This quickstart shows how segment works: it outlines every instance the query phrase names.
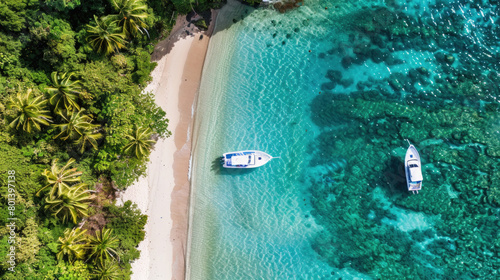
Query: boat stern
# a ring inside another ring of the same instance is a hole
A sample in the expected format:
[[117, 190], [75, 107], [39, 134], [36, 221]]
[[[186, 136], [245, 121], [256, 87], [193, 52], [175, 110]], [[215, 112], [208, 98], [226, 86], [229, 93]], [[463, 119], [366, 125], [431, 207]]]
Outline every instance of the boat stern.
[[408, 184], [408, 191], [416, 191], [421, 190], [422, 184], [421, 180], [420, 182], [412, 182]]

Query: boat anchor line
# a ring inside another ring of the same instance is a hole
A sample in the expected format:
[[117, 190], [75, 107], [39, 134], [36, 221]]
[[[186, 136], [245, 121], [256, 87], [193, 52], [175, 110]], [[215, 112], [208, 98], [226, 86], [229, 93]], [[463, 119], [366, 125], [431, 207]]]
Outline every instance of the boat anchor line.
[[406, 140], [409, 146], [411, 146], [411, 144], [409, 140], [407, 139], [403, 139]]

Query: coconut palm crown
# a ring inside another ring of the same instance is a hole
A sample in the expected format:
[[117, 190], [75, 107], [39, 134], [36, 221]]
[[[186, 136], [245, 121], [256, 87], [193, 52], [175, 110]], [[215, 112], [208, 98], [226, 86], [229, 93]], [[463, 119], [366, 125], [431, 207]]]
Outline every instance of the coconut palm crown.
[[47, 100], [42, 100], [43, 96], [32, 97], [33, 89], [29, 89], [24, 93], [19, 91], [14, 98], [12, 95], [7, 103], [7, 108], [13, 110], [15, 113], [15, 118], [11, 121], [9, 125], [17, 130], [21, 128], [30, 134], [34, 128], [41, 131], [41, 125], [50, 125], [51, 116], [46, 114], [50, 112], [46, 108]]
[[84, 131], [83, 132], [77, 140], [75, 140], [74, 144], [75, 144], [79, 147], [79, 151], [82, 155], [84, 151], [85, 151], [86, 147], [91, 146], [94, 150], [98, 150], [98, 145], [97, 140], [101, 139], [103, 136], [102, 134], [97, 132], [93, 129], [88, 129]]
[[102, 265], [104, 265], [106, 261], [113, 259], [114, 261], [118, 254], [115, 249], [118, 247], [119, 241], [117, 238], [112, 235], [113, 229], [105, 229], [96, 231], [95, 236], [89, 236], [89, 242], [88, 247], [90, 251], [89, 258], [93, 260], [94, 263], [99, 263]]
[[62, 260], [65, 254], [67, 255], [69, 262], [72, 263], [78, 259], [84, 259], [86, 245], [87, 241], [85, 233], [86, 233], [86, 230], [81, 230], [80, 228], [72, 229], [67, 228], [64, 232], [63, 236], [58, 238], [58, 248], [59, 252], [56, 254], [57, 260]]
[[125, 136], [131, 141], [123, 147], [123, 151], [126, 153], [135, 155], [137, 158], [141, 158], [148, 154], [148, 152], [152, 145], [155, 141], [151, 139], [152, 132], [150, 128], [137, 127], [131, 134]]
[[52, 215], [60, 219], [64, 223], [70, 219], [75, 225], [80, 217], [87, 217], [88, 215], [89, 200], [91, 199], [87, 185], [83, 183], [80, 183], [76, 185], [69, 188], [65, 188], [55, 196], [47, 196], [45, 200], [45, 209], [50, 211]]
[[79, 96], [82, 94], [79, 90], [80, 90], [80, 80], [70, 80], [74, 73], [65, 73], [59, 74], [56, 72], [51, 72], [51, 78], [54, 86], [45, 88], [51, 96], [49, 100], [50, 104], [55, 105], [54, 112], [59, 113], [63, 110], [71, 111], [74, 109], [80, 110], [80, 107], [78, 103]]
[[104, 280], [118, 280], [123, 279], [123, 275], [121, 269], [118, 264], [114, 261], [107, 261], [103, 264], [99, 263], [94, 269], [94, 273], [92, 274], [97, 278], [95, 279]]
[[113, 7], [119, 14], [109, 16], [118, 23], [116, 24], [121, 27], [124, 34], [128, 37], [135, 37], [139, 31], [142, 33], [141, 28], [146, 28], [147, 26], [144, 20], [149, 16], [147, 12], [148, 6], [141, 0], [110, 0]]
[[68, 167], [76, 160], [72, 158], [62, 167], [60, 169], [57, 164], [58, 159], [54, 159], [50, 170], [45, 169], [42, 174], [46, 179], [48, 184], [38, 191], [37, 194], [38, 196], [45, 188], [52, 187], [48, 197], [54, 198], [57, 193], [61, 193], [64, 188], [69, 188], [71, 184], [80, 181], [80, 177], [82, 174], [82, 172], [76, 171], [76, 168], [68, 169]]
[[87, 25], [87, 32], [88, 34], [86, 38], [87, 41], [96, 52], [106, 54], [110, 54], [122, 48], [125, 48], [125, 36], [117, 26], [116, 23], [107, 18], [103, 18], [99, 19], [98, 17], [94, 15], [95, 25]]
[[86, 130], [94, 130], [99, 127], [99, 125], [95, 125], [91, 123], [93, 119], [88, 115], [83, 114], [86, 109], [83, 109], [79, 111], [73, 111], [67, 116], [61, 115], [65, 122], [60, 124], [55, 124], [54, 126], [60, 129], [60, 133], [53, 137], [55, 138], [59, 138], [63, 140], [72, 139], [77, 139], [83, 135]]

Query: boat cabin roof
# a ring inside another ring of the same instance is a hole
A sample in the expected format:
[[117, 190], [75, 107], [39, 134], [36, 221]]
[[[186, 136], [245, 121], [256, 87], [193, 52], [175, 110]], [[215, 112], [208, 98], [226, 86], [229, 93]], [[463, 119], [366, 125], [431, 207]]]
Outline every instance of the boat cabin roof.
[[423, 178], [420, 166], [418, 165], [418, 161], [414, 160], [410, 160], [408, 163], [408, 167], [410, 172], [410, 176], [411, 182], [419, 182], [423, 180]]
[[232, 156], [231, 159], [231, 165], [247, 165], [251, 163], [252, 159], [255, 156], [252, 154], [250, 155], [242, 155]]

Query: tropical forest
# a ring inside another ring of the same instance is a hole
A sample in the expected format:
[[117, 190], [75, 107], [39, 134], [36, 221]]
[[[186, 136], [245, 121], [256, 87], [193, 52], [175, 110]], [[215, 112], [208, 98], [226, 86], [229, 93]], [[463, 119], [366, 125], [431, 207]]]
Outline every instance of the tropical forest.
[[90, 0], [0, 0], [0, 191], [0, 217], [6, 226], [0, 227], [0, 279], [130, 279], [132, 262], [140, 256], [137, 246], [144, 239], [147, 217], [130, 201], [116, 204], [117, 195], [145, 173], [150, 151], [159, 138], [171, 136], [165, 112], [156, 105], [153, 94], [144, 90], [151, 78], [150, 73], [157, 64], [150, 61], [155, 44], [168, 36], [178, 14], [201, 13], [221, 5], [222, 0]]

